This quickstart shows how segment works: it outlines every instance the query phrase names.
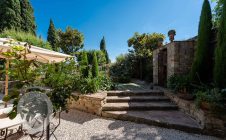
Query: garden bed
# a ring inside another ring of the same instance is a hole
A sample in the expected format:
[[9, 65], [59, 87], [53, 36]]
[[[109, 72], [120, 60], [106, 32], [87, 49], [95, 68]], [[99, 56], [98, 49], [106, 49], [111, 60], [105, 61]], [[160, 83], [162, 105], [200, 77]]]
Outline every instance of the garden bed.
[[194, 102], [195, 101], [190, 101], [184, 100], [180, 98], [175, 94], [171, 91], [163, 88], [157, 87], [162, 90], [163, 90], [166, 96], [167, 96], [178, 105], [181, 110], [192, 117], [193, 118], [198, 121], [203, 128], [206, 133], [210, 132], [210, 133], [221, 136], [226, 136], [226, 116], [217, 117], [216, 115], [207, 111], [202, 110], [197, 108]]

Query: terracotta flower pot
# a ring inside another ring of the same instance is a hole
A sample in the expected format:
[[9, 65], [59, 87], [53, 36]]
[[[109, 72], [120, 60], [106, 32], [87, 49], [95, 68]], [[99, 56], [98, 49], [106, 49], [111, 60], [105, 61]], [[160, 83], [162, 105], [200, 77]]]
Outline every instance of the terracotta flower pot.
[[204, 102], [201, 102], [200, 108], [204, 110], [210, 110], [211, 108], [211, 104], [207, 102], [203, 101]]
[[194, 96], [192, 94], [184, 93], [178, 93], [178, 97], [185, 100], [194, 100]]

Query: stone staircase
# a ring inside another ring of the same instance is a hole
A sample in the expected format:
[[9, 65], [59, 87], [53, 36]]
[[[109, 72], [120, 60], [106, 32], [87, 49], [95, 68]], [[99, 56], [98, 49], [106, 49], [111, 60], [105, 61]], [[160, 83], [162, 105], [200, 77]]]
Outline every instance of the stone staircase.
[[102, 107], [102, 116], [121, 120], [130, 121], [163, 127], [172, 129], [171, 128], [188, 132], [197, 133], [201, 133], [202, 129], [200, 125], [193, 119], [179, 110], [177, 105], [171, 101], [168, 97], [164, 96], [164, 92], [156, 90], [152, 90], [148, 91], [113, 91], [107, 93], [106, 102]]
[[107, 104], [106, 104], [102, 107], [102, 111], [118, 111], [137, 110], [177, 110], [178, 108], [174, 103], [170, 102], [169, 98], [165, 97], [163, 93], [164, 92], [156, 91], [138, 91], [134, 92], [111, 92], [107, 93], [107, 97], [106, 100]]

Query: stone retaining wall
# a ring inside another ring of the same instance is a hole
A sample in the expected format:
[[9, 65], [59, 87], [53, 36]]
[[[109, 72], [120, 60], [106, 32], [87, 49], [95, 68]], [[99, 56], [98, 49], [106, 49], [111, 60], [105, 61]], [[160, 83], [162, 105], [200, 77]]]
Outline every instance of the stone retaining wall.
[[70, 100], [69, 104], [69, 108], [72, 109], [78, 109], [78, 110], [94, 114], [101, 116], [102, 109], [102, 105], [106, 103], [105, 98], [107, 95], [106, 93], [94, 93], [96, 94], [86, 95], [79, 95], [79, 99], [76, 101], [73, 99]]
[[206, 133], [210, 132], [215, 134], [216, 135], [222, 136], [226, 136], [226, 121], [225, 119], [221, 119], [213, 114], [208, 112], [202, 111], [204, 110], [199, 109], [196, 107], [194, 102], [192, 101], [188, 101], [181, 99], [178, 97], [172, 92], [168, 90], [164, 89], [161, 90], [164, 90], [165, 95], [169, 97], [171, 100], [175, 102], [182, 111], [189, 115], [193, 118], [199, 122], [203, 129]]

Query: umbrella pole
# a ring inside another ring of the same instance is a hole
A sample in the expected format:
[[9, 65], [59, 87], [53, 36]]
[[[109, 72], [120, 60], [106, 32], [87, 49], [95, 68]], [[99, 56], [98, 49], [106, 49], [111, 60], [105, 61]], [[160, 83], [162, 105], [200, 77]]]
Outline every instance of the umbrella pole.
[[[8, 94], [8, 77], [9, 79], [8, 75], [9, 63], [9, 59], [6, 59], [5, 68], [5, 96], [9, 95]], [[7, 106], [7, 102], [5, 102], [5, 109]]]

